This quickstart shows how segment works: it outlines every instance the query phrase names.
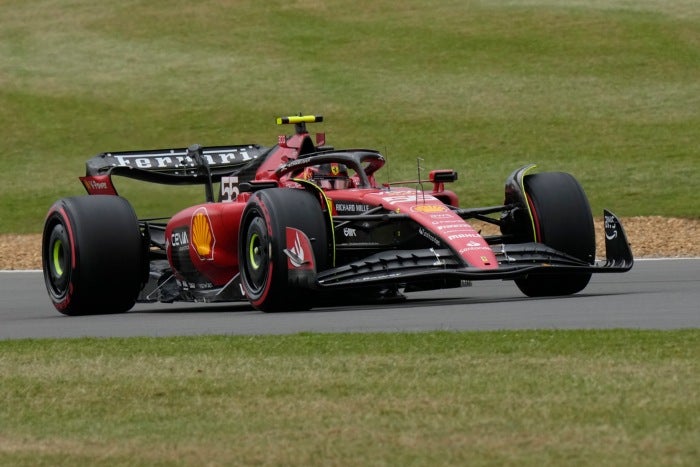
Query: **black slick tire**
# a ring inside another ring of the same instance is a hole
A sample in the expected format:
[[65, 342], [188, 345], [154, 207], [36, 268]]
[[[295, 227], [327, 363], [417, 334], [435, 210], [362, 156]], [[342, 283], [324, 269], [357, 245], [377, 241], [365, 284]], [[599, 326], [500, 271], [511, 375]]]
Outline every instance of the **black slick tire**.
[[325, 269], [328, 259], [327, 231], [324, 216], [318, 199], [312, 194], [304, 190], [276, 188], [259, 191], [253, 194], [242, 214], [239, 234], [238, 253], [241, 283], [248, 299], [255, 308], [265, 312], [291, 311], [309, 309], [314, 302], [313, 284], [297, 279], [288, 268], [288, 258], [284, 251], [286, 247], [286, 228], [290, 227], [300, 230], [310, 239], [317, 271]]
[[88, 315], [126, 312], [133, 307], [143, 282], [145, 254], [138, 221], [131, 205], [125, 199], [115, 196], [92, 195], [60, 199], [50, 208], [45, 221], [42, 242], [42, 262], [45, 284], [51, 301], [58, 311], [67, 315]]
[[[595, 233], [590, 206], [583, 188], [571, 174], [559, 172], [547, 172], [524, 176], [524, 185], [534, 222], [534, 240], [591, 264], [595, 261]], [[549, 274], [532, 274], [515, 280], [516, 285], [525, 295], [533, 297], [569, 295], [579, 292], [586, 287], [591, 277], [591, 273], [565, 273], [557, 275]]]

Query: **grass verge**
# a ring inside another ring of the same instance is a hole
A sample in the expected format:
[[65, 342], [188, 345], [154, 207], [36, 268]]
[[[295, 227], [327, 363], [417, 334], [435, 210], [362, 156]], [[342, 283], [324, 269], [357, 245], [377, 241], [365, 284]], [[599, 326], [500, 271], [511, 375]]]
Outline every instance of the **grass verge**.
[[[84, 173], [84, 160], [103, 151], [243, 143], [275, 144], [280, 129], [273, 124], [275, 116], [301, 112], [325, 114], [327, 123], [313, 128], [328, 132], [328, 142], [338, 147], [373, 147], [387, 153], [392, 168], [380, 176], [380, 182], [413, 176], [418, 156], [426, 168], [453, 168], [461, 173], [455, 188], [465, 205], [491, 205], [503, 201], [503, 179], [518, 166], [536, 162], [542, 170], [563, 170], [576, 175], [588, 193], [596, 216], [607, 206], [621, 216], [699, 217], [700, 195], [692, 182], [700, 173], [698, 129], [700, 122], [700, 3], [686, 0], [509, 1], [505, 2], [405, 0], [399, 10], [393, 1], [214, 1], [116, 0], [108, 3], [85, 0], [7, 0], [0, 3], [0, 157], [0, 233], [37, 233], [50, 204], [57, 198], [84, 192], [76, 177]], [[130, 201], [149, 199], [149, 203], [170, 209], [172, 197], [137, 191]]]
[[658, 331], [586, 331], [438, 332], [407, 334], [300, 334], [291, 336], [45, 340], [0, 341], [0, 465], [184, 465], [221, 464], [304, 465], [562, 465], [694, 465], [700, 453], [700, 330]]

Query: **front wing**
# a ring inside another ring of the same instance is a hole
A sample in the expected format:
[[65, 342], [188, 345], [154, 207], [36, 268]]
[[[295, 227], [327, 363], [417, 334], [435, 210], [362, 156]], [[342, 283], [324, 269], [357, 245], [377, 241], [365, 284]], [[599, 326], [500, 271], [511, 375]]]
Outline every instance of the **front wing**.
[[606, 259], [597, 261], [592, 264], [537, 242], [491, 245], [499, 263], [498, 269], [482, 269], [474, 267], [465, 267], [452, 250], [448, 249], [398, 250], [387, 250], [336, 268], [320, 272], [317, 277], [318, 288], [341, 288], [396, 284], [408, 284], [440, 279], [482, 280], [503, 279], [513, 279], [533, 273], [554, 275], [573, 273], [617, 273], [629, 271], [635, 262], [624, 230], [618, 218], [606, 209], [604, 218], [606, 254]]

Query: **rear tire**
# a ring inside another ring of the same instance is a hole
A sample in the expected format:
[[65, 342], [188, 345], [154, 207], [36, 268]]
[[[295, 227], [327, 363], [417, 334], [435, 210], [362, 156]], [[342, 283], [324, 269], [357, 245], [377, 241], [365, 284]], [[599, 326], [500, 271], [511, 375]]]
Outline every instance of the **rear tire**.
[[115, 196], [92, 195], [60, 199], [50, 208], [45, 222], [42, 243], [42, 261], [45, 283], [50, 299], [58, 311], [67, 315], [87, 315], [125, 312], [132, 308], [142, 285], [145, 255], [138, 221], [130, 204], [125, 199]]
[[[549, 172], [524, 176], [525, 189], [535, 225], [534, 240], [591, 264], [595, 261], [595, 233], [590, 206], [584, 191], [580, 185], [572, 175], [560, 172]], [[592, 273], [566, 273], [557, 275], [549, 274], [532, 274], [515, 280], [516, 285], [525, 295], [533, 297], [567, 295], [576, 293], [584, 289], [590, 280]]]
[[316, 271], [324, 270], [328, 262], [327, 233], [324, 216], [319, 202], [311, 193], [296, 189], [269, 189], [257, 192], [250, 198], [243, 213], [240, 226], [238, 249], [239, 264], [242, 286], [251, 304], [257, 309], [267, 312], [273, 312], [308, 309], [312, 306], [314, 298], [308, 278], [295, 276], [288, 267], [288, 258], [284, 251], [286, 247], [286, 228], [290, 227], [300, 230], [309, 238], [313, 252]]

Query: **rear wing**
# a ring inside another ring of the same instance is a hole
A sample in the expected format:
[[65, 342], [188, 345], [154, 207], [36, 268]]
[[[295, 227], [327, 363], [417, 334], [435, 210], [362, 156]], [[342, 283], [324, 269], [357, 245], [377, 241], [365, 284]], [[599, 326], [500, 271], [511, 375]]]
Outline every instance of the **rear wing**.
[[196, 145], [187, 148], [110, 152], [98, 154], [86, 162], [86, 177], [79, 177], [89, 194], [117, 194], [110, 178], [115, 175], [149, 182], [172, 185], [188, 185], [207, 184], [220, 181], [221, 177], [229, 175], [233, 172], [266, 156], [271, 148], [251, 144], [247, 145], [203, 147]]

